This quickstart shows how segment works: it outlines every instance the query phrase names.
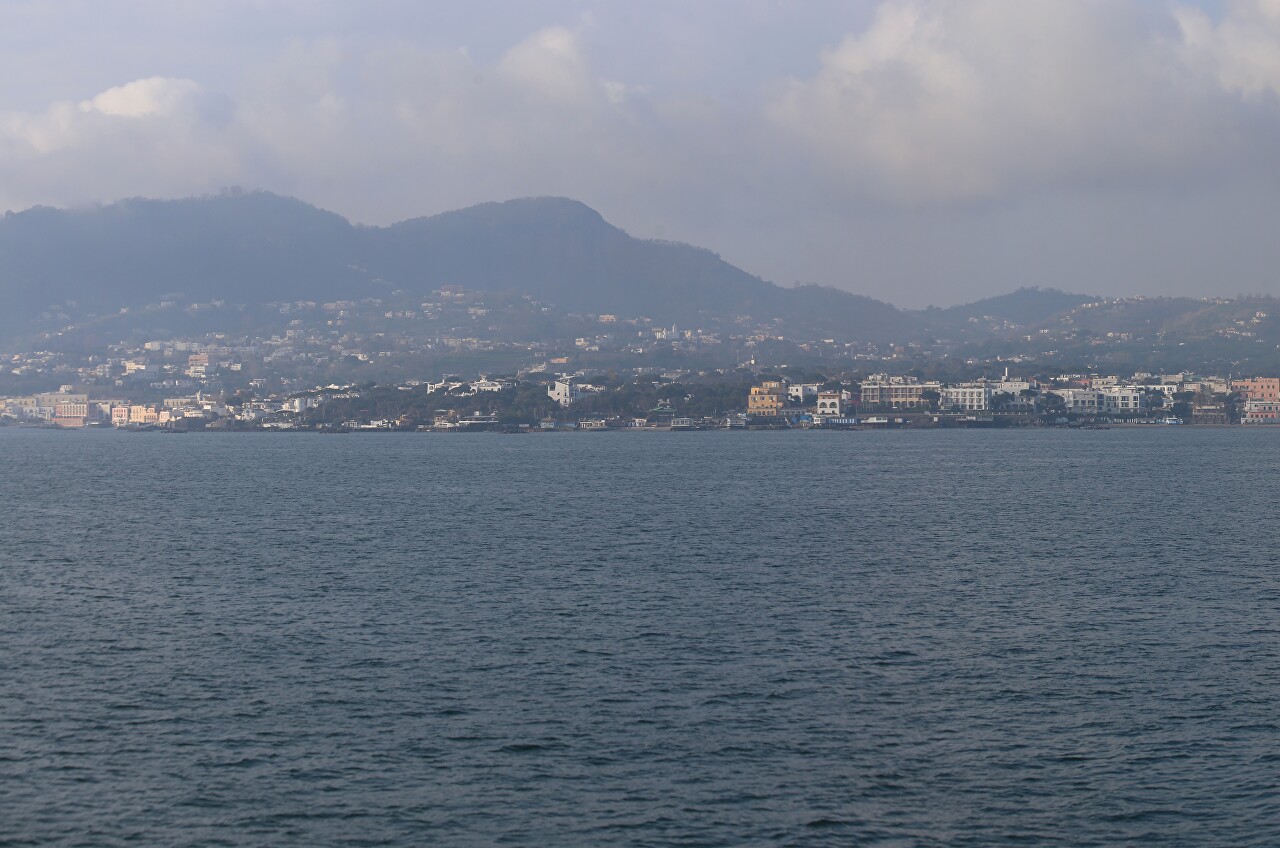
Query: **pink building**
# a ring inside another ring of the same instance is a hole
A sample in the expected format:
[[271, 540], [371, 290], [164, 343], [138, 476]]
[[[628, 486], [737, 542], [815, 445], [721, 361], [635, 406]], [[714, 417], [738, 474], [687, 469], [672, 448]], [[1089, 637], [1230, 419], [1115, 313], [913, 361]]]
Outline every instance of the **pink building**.
[[84, 427], [89, 413], [89, 404], [85, 402], [64, 402], [55, 404], [53, 422], [62, 427]]
[[1243, 399], [1250, 400], [1280, 402], [1280, 378], [1272, 377], [1257, 377], [1249, 379], [1231, 381], [1232, 390], [1239, 393]]

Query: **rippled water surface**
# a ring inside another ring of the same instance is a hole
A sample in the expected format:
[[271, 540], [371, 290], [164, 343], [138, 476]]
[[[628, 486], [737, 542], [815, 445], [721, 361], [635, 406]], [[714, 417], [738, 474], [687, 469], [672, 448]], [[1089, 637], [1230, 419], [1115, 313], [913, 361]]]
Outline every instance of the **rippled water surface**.
[[1280, 578], [1275, 557], [1280, 432], [1165, 428], [1137, 431], [574, 434], [518, 436], [64, 433], [0, 428], [0, 845], [1031, 845], [1280, 845]]

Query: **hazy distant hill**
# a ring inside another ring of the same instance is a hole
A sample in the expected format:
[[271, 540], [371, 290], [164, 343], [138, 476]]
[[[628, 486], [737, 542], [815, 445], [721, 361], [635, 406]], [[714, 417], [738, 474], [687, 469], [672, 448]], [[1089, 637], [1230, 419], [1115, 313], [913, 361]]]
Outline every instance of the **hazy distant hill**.
[[1243, 296], [1231, 299], [1178, 297], [1103, 298], [1099, 296], [1068, 293], [1053, 289], [1023, 288], [1011, 293], [945, 309], [928, 309], [918, 314], [931, 329], [965, 329], [972, 335], [996, 338], [1034, 328], [1109, 336], [1129, 335], [1140, 338], [1154, 338], [1156, 334], [1173, 335], [1186, 340], [1217, 335], [1251, 338], [1240, 333], [1269, 333], [1276, 318], [1276, 300], [1267, 296]]
[[111, 310], [153, 300], [167, 293], [180, 293], [189, 300], [229, 299], [267, 300], [334, 296], [358, 289], [365, 277], [348, 267], [354, 253], [354, 229], [343, 219], [294, 200], [263, 194], [180, 201], [130, 200], [99, 208], [68, 210], [37, 208], [0, 218], [0, 292], [8, 306], [2, 319], [19, 326], [53, 304], [71, 301], [88, 310]]
[[382, 228], [354, 226], [339, 216], [289, 198], [254, 191], [175, 201], [129, 200], [98, 208], [71, 210], [37, 208], [0, 218], [0, 334], [11, 336], [56, 321], [57, 306], [71, 303], [77, 313], [112, 312], [173, 294], [185, 301], [255, 302], [357, 298], [383, 293], [391, 286], [424, 293], [442, 285], [526, 293], [566, 311], [616, 313], [689, 326], [739, 315], [782, 319], [786, 328], [879, 341], [912, 331], [919, 320], [882, 302], [819, 286], [784, 289], [734, 267], [711, 252], [687, 245], [634, 239], [579, 202], [560, 198], [539, 198], [487, 204]]
[[944, 309], [932, 308], [920, 314], [932, 326], [947, 327], [978, 321], [988, 323], [995, 321], [1028, 326], [1041, 325], [1056, 316], [1074, 309], [1082, 304], [1097, 301], [1097, 296], [1070, 293], [1050, 288], [1024, 287], [1010, 293]]

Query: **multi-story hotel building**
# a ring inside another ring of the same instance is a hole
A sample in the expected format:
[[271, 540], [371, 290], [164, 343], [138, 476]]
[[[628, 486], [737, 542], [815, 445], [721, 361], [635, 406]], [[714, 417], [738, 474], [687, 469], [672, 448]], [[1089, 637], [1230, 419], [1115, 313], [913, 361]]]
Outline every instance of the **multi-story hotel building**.
[[937, 382], [920, 382], [911, 377], [878, 375], [873, 375], [861, 385], [861, 403], [865, 406], [884, 404], [898, 408], [920, 407], [926, 405], [923, 395], [926, 391], [933, 392], [942, 397], [942, 384]]
[[764, 381], [761, 385], [752, 387], [748, 397], [748, 415], [762, 417], [776, 417], [781, 414], [785, 401], [785, 386], [779, 381]]
[[1246, 401], [1267, 401], [1280, 402], [1280, 378], [1270, 377], [1257, 377], [1249, 379], [1233, 380], [1231, 384], [1232, 390], [1239, 393]]
[[941, 406], [945, 409], [959, 409], [967, 411], [984, 411], [989, 408], [993, 394], [990, 384], [983, 382], [962, 384], [955, 386], [949, 386], [941, 390]]

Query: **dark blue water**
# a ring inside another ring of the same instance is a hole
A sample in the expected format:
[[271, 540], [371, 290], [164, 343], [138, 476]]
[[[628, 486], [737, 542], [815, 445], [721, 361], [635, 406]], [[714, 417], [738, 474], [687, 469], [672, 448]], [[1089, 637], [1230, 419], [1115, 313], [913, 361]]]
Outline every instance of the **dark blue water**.
[[1117, 845], [1280, 845], [1280, 580], [1275, 557], [1280, 433], [1176, 428], [1125, 431], [598, 434], [529, 436], [144, 434], [24, 431], [0, 429], [0, 844], [9, 845]]

